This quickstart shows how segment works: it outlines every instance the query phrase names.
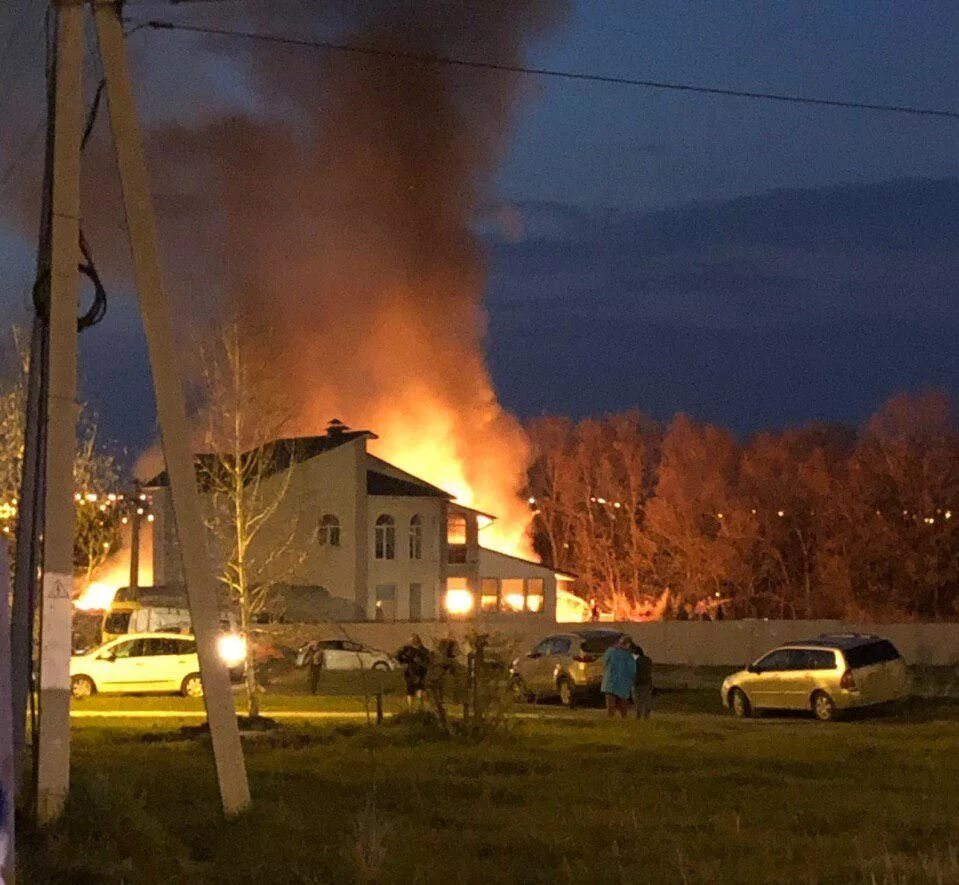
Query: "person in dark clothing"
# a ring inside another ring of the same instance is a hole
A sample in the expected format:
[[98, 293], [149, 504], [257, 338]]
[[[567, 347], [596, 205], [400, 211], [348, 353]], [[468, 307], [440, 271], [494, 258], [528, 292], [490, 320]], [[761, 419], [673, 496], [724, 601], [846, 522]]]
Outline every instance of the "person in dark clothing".
[[430, 665], [431, 655], [418, 634], [414, 634], [408, 644], [399, 650], [396, 656], [397, 661], [404, 667], [404, 678], [406, 687], [408, 710], [412, 711], [414, 699], [418, 700], [421, 708], [423, 703], [423, 694]]
[[632, 693], [635, 706], [635, 714], [637, 719], [645, 719], [650, 717], [652, 706], [652, 661], [644, 652], [641, 646], [633, 642], [632, 651], [636, 661], [636, 669]]
[[311, 694], [316, 695], [318, 691], [320, 676], [325, 664], [325, 660], [323, 648], [319, 643], [315, 643], [313, 648], [309, 654], [310, 682], [310, 688]]

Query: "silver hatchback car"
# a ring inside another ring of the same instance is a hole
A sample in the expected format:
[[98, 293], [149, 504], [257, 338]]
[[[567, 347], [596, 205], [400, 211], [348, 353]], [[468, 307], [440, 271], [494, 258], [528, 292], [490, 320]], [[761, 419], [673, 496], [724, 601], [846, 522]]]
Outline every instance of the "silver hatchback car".
[[516, 694], [527, 699], [557, 696], [566, 707], [572, 707], [578, 698], [591, 693], [599, 692], [603, 676], [603, 654], [624, 635], [621, 631], [606, 629], [582, 629], [549, 636], [537, 643], [531, 651], [513, 661], [510, 671], [513, 686]]
[[833, 719], [843, 710], [878, 705], [902, 699], [908, 694], [909, 682], [904, 660], [890, 640], [872, 635], [850, 634], [825, 634], [814, 639], [789, 643], [772, 650], [744, 669], [725, 678], [721, 690], [723, 704], [739, 717], [748, 717], [755, 711], [766, 709], [789, 710], [810, 710], [821, 722]]

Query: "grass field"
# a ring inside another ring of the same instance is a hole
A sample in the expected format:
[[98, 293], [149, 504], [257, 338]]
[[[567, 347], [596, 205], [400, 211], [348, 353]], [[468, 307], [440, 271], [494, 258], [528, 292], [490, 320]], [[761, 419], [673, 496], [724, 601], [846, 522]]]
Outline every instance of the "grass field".
[[[181, 737], [178, 720], [75, 720], [73, 793], [61, 827], [45, 836], [27, 832], [22, 881], [30, 883], [200, 883], [745, 882], [959, 882], [959, 706], [950, 701], [918, 701], [896, 715], [823, 725], [801, 717], [737, 721], [721, 716], [714, 691], [687, 689], [658, 694], [656, 716], [648, 722], [605, 721], [597, 708], [568, 712], [552, 706], [523, 707], [510, 732], [481, 744], [443, 737], [418, 722], [395, 720], [373, 728], [361, 719], [345, 723], [284, 721], [281, 730], [245, 741], [255, 807], [240, 819], [226, 822], [220, 817], [207, 743]], [[364, 710], [363, 698], [349, 697], [345, 681], [341, 693], [310, 699], [292, 682], [287, 693], [266, 695], [265, 709]], [[84, 709], [187, 709], [197, 702], [176, 698], [93, 698]]]

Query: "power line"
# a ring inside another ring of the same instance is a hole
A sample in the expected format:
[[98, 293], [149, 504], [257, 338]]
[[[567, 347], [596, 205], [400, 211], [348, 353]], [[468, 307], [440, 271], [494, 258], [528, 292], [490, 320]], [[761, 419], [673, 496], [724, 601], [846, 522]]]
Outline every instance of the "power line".
[[137, 28], [146, 27], [154, 29], [242, 39], [258, 42], [416, 62], [426, 64], [437, 64], [474, 69], [587, 82], [789, 103], [952, 119], [959, 119], [959, 111], [943, 109], [831, 99], [751, 90], [742, 90], [608, 75], [471, 60], [454, 57], [337, 42], [306, 39], [157, 20], [133, 22]]

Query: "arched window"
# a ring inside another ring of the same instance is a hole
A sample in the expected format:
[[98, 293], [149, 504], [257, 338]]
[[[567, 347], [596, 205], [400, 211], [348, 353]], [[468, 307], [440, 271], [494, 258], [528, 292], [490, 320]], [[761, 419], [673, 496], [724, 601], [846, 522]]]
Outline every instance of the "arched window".
[[382, 514], [377, 519], [375, 525], [375, 533], [374, 556], [376, 560], [395, 560], [395, 544], [396, 536], [395, 521], [393, 517], [387, 514]]
[[321, 546], [340, 547], [340, 523], [337, 517], [331, 514], [326, 514], [321, 518], [318, 530], [318, 541]]
[[422, 559], [423, 534], [423, 521], [421, 515], [415, 514], [410, 518], [409, 537], [409, 558], [412, 560], [418, 560]]

